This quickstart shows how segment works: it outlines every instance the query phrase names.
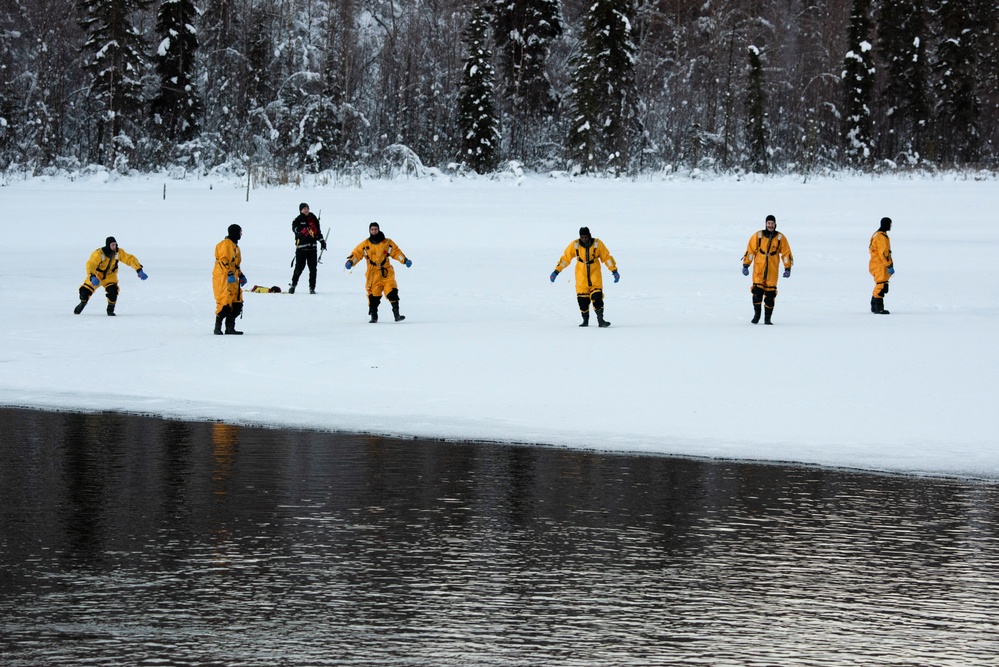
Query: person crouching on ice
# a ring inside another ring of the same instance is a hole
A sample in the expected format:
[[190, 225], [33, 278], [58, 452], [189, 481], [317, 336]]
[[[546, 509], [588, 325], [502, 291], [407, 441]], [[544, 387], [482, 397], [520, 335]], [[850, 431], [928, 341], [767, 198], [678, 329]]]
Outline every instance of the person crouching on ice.
[[749, 266], [753, 265], [753, 274], [751, 291], [754, 310], [753, 324], [758, 324], [761, 313], [761, 305], [765, 311], [764, 323], [770, 326], [777, 293], [777, 284], [781, 260], [784, 264], [783, 278], [788, 278], [793, 264], [793, 257], [786, 237], [781, 233], [776, 232], [776, 216], [768, 215], [765, 221], [765, 229], [757, 231], [750, 239], [742, 261], [743, 265], [742, 269], [743, 275], [749, 275]]
[[369, 225], [369, 237], [356, 246], [347, 259], [345, 267], [348, 271], [363, 259], [367, 260], [365, 288], [368, 298], [370, 323], [376, 323], [378, 319], [378, 309], [382, 295], [386, 296], [391, 305], [395, 321], [401, 321], [406, 318], [399, 311], [399, 296], [394, 269], [390, 262], [390, 258], [402, 263], [408, 268], [413, 264], [391, 239], [386, 238], [381, 231], [378, 223], [374, 222]]
[[214, 331], [214, 335], [223, 335], [222, 324], [225, 319], [225, 335], [242, 335], [243, 332], [235, 330], [235, 319], [242, 313], [242, 286], [248, 282], [241, 270], [241, 254], [238, 244], [242, 234], [241, 227], [234, 223], [227, 228], [227, 236], [215, 247], [215, 263], [213, 271], [213, 287], [216, 304], [216, 317]]
[[600, 328], [609, 327], [611, 323], [603, 318], [604, 304], [602, 286], [602, 269], [600, 264], [601, 260], [612, 273], [615, 284], [620, 279], [615, 260], [606, 247], [599, 239], [592, 237], [587, 226], [579, 229], [579, 238], [569, 244], [549, 278], [554, 283], [560, 271], [569, 266], [574, 258], [577, 262], [575, 271], [577, 300], [582, 317], [581, 327], [587, 327], [589, 322], [589, 311], [591, 301]]
[[115, 308], [119, 292], [118, 281], [118, 266], [121, 261], [136, 270], [139, 278], [144, 281], [148, 278], [137, 258], [119, 248], [114, 237], [108, 236], [104, 247], [94, 250], [86, 264], [87, 279], [79, 288], [80, 303], [74, 308], [74, 314], [80, 314], [98, 287], [104, 287], [108, 303], [106, 312], [108, 316], [115, 316]]

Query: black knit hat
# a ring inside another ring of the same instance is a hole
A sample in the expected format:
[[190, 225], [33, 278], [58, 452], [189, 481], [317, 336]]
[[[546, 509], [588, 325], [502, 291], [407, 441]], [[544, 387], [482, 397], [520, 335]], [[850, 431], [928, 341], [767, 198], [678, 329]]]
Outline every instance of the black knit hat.
[[310, 207], [309, 206], [307, 203], [303, 202], [299, 204], [299, 209], [300, 213], [303, 209]]
[[231, 224], [228, 228], [227, 238], [231, 239], [235, 242], [239, 240], [241, 232], [241, 227], [237, 224]]
[[579, 235], [580, 237], [585, 236], [592, 236], [588, 227], [581, 227], [579, 230]]
[[765, 222], [772, 221], [776, 223], [776, 219], [774, 215], [771, 214], [766, 216]]
[[879, 231], [887, 231], [891, 228], [892, 221], [890, 217], [883, 217], [880, 222], [880, 226]]

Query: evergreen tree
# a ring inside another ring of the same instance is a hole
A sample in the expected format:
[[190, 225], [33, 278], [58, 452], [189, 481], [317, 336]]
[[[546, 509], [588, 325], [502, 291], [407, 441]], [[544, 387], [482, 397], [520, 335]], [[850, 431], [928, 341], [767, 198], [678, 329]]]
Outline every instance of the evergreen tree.
[[465, 31], [464, 39], [468, 52], [463, 68], [463, 77], [458, 102], [458, 123], [461, 136], [461, 160], [477, 172], [484, 173], [494, 169], [498, 161], [499, 130], [493, 98], [494, 92], [494, 70], [491, 62], [492, 54], [488, 46], [490, 17], [484, 1], [479, 3]]
[[78, 0], [82, 17], [80, 23], [87, 36], [81, 51], [84, 57], [84, 68], [90, 75], [88, 98], [96, 115], [93, 124], [95, 131], [89, 156], [109, 166], [123, 167], [139, 139], [143, 124], [144, 101], [142, 95], [142, 81], [148, 60], [146, 55], [147, 45], [132, 23], [133, 13], [148, 6], [151, 0]]
[[759, 49], [752, 45], [748, 49], [748, 65], [747, 88], [745, 98], [746, 113], [745, 134], [749, 170], [758, 173], [768, 173], [766, 99], [763, 87], [763, 70]]
[[154, 125], [161, 137], [169, 141], [185, 141], [194, 137], [197, 131], [202, 109], [201, 100], [192, 77], [194, 70], [198, 41], [194, 27], [195, 9], [191, 0], [163, 0], [159, 10], [156, 31], [162, 40], [155, 56], [156, 68], [160, 78], [160, 89], [152, 104]]
[[209, 159], [217, 163], [233, 157], [242, 157], [248, 114], [246, 95], [247, 87], [247, 67], [242, 33], [244, 26], [241, 15], [237, 10], [237, 0], [206, 0], [200, 24], [200, 31], [202, 46], [197, 53], [200, 64], [199, 84], [203, 92], [204, 114], [201, 135], [212, 154]]
[[924, 0], [884, 0], [878, 18], [878, 49], [884, 66], [884, 82], [879, 102], [883, 107], [883, 122], [877, 144], [881, 155], [893, 160], [903, 153], [914, 160], [923, 154], [924, 135], [929, 118], [929, 107], [927, 85], [927, 68], [924, 55], [927, 36], [926, 14]]
[[600, 168], [608, 168], [617, 173], [627, 170], [630, 158], [630, 144], [640, 130], [637, 119], [638, 102], [635, 81], [635, 46], [632, 40], [630, 15], [633, 9], [630, 0], [594, 0], [583, 20], [582, 41], [579, 54], [574, 58], [571, 89], [573, 113], [568, 137], [570, 158], [585, 172]]
[[869, 40], [872, 27], [870, 16], [871, 0], [853, 0], [848, 31], [848, 51], [844, 59], [843, 71], [841, 76], [844, 94], [843, 131], [846, 159], [856, 165], [867, 163], [872, 155], [872, 102], [875, 71], [871, 51], [872, 47]]
[[527, 117], [540, 113], [552, 111], [557, 101], [557, 96], [546, 73], [546, 66], [552, 42], [563, 34], [564, 21], [559, 0], [497, 0], [495, 8], [495, 42], [500, 52], [501, 76], [504, 83], [504, 96], [514, 110]]
[[937, 39], [937, 61], [935, 65], [935, 83], [937, 102], [935, 118], [937, 155], [944, 164], [968, 163], [978, 159], [980, 151], [979, 119], [981, 108], [978, 97], [977, 74], [977, 51], [976, 34], [984, 28], [976, 19], [975, 4], [959, 0], [941, 0], [937, 10], [940, 33]]

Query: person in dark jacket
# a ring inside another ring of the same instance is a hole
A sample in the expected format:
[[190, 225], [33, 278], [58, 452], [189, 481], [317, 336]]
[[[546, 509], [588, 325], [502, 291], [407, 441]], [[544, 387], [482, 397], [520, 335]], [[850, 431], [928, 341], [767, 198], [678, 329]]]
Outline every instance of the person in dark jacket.
[[292, 225], [296, 245], [295, 266], [289, 292], [293, 294], [297, 286], [299, 279], [307, 265], [309, 269], [309, 282], [310, 294], [315, 294], [318, 257], [317, 245], [324, 251], [327, 245], [320, 228], [319, 218], [310, 212], [309, 205], [303, 202], [299, 205], [300, 214], [293, 220]]

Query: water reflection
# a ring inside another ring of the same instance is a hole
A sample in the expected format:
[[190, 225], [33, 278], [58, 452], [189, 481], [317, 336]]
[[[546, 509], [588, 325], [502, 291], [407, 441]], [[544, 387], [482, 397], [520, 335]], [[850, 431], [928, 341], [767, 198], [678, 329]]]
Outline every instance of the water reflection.
[[673, 665], [992, 665], [999, 650], [999, 545], [996, 516], [999, 487], [993, 484], [848, 474], [836, 471], [619, 456], [539, 448], [405, 441], [162, 421], [108, 414], [79, 415], [0, 409], [0, 664], [9, 665], [65, 664], [336, 665]]

